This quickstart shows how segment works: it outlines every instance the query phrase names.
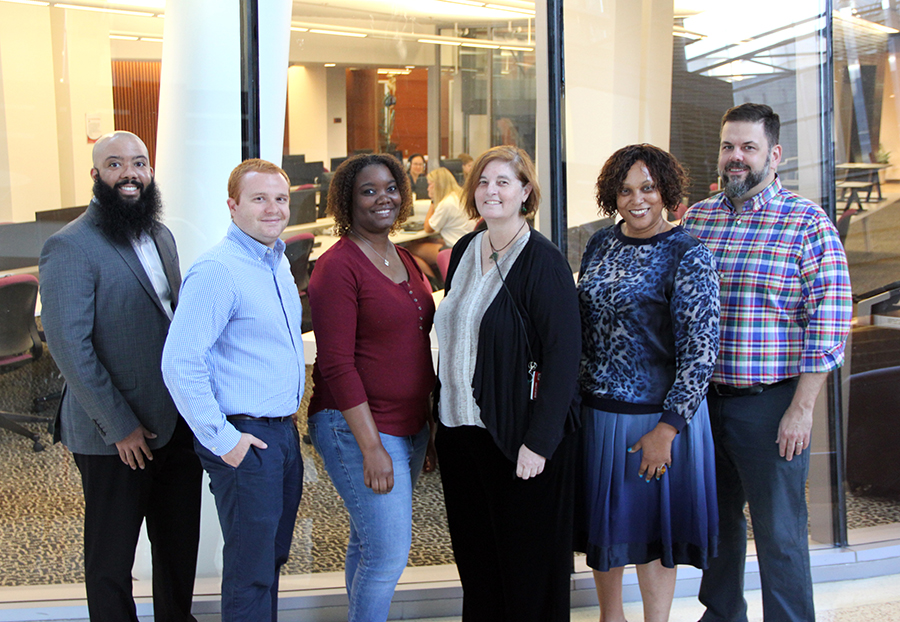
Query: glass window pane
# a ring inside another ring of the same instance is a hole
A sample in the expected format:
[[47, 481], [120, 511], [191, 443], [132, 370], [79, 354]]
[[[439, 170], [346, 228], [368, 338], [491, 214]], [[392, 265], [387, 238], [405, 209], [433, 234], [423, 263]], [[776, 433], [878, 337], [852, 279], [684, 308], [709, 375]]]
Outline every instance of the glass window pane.
[[[3, 285], [23, 275], [39, 276], [37, 266], [44, 240], [82, 213], [92, 197], [92, 144], [103, 134], [122, 128], [140, 135], [148, 146], [151, 165], [155, 165], [159, 80], [162, 47], [164, 0], [133, 2], [116, 13], [97, 9], [97, 3], [77, 2], [70, 8], [49, 7], [47, 3], [0, 3], [0, 307], [3, 317], [0, 344], [0, 411], [4, 420], [0, 434], [0, 454], [3, 465], [4, 527], [0, 540], [0, 587], [72, 584], [84, 582], [82, 541], [84, 504], [80, 477], [70, 453], [47, 434], [47, 421], [54, 418], [63, 381], [46, 345], [38, 341], [35, 349], [13, 338], [17, 325], [9, 320], [18, 306]], [[149, 550], [139, 552], [133, 576], [149, 582]], [[44, 450], [35, 453], [33, 441], [9, 429], [17, 424], [36, 436]], [[27, 311], [41, 328], [39, 297]]]
[[[720, 123], [726, 108], [746, 102], [768, 103], [780, 115], [783, 158], [777, 170], [784, 186], [830, 210], [825, 171], [831, 155], [823, 148], [822, 121], [823, 71], [826, 58], [824, 1], [812, 0], [787, 4], [765, 0], [737, 16], [733, 6], [712, 2], [638, 3], [617, 1], [600, 3], [565, 2], [566, 139], [569, 260], [577, 271], [581, 252], [593, 232], [613, 222], [598, 215], [593, 193], [600, 167], [614, 151], [628, 144], [647, 142], [671, 151], [688, 170], [692, 182], [682, 204], [688, 206], [719, 191], [717, 167]], [[832, 478], [828, 463], [828, 417], [824, 392], [817, 415], [809, 491], [812, 540], [831, 545]]]
[[[394, 153], [408, 166], [412, 155], [426, 156], [428, 172], [444, 164], [462, 182], [463, 176], [459, 154], [468, 153], [475, 157], [495, 144], [517, 144], [534, 156], [536, 103], [534, 9], [532, 2], [500, 2], [497, 9], [436, 0], [429, 2], [314, 2], [293, 4], [284, 154], [332, 171], [346, 157], [365, 152]], [[312, 454], [318, 479], [306, 483], [300, 516], [310, 548], [288, 562], [289, 572], [342, 572], [348, 527], [346, 513], [317, 456]], [[446, 526], [439, 476], [435, 473], [421, 476], [414, 500], [411, 567], [454, 563]], [[414, 221], [423, 222], [430, 200], [418, 187]]]
[[[495, 144], [516, 144], [535, 155], [535, 42], [533, 1], [501, 0], [491, 8], [436, 0], [427, 3], [407, 1], [292, 3], [283, 153], [297, 162], [319, 166], [296, 167], [301, 184], [321, 182], [319, 175], [356, 151], [391, 152], [404, 159], [421, 152], [434, 168], [441, 159], [461, 179], [457, 156], [465, 151], [475, 156]], [[166, 0], [132, 0], [111, 12], [94, 10], [96, 3], [73, 0], [70, 10], [35, 3], [0, 2], [0, 264], [0, 275], [37, 272], [38, 255], [45, 239], [82, 211], [92, 197], [91, 152], [93, 141], [112, 130], [130, 130], [145, 140], [154, 168], [163, 137], [158, 129]], [[83, 582], [81, 539], [83, 503], [78, 472], [64, 446], [51, 444], [43, 423], [25, 423], [46, 449], [32, 454], [32, 440], [0, 430], [0, 447], [8, 473], [27, 473], [21, 491], [9, 499], [17, 529], [5, 530], [3, 552], [28, 552], [5, 564], [1, 584], [10, 586]], [[318, 481], [308, 481], [287, 573], [297, 574], [341, 571], [347, 530], [346, 515], [337, 494], [327, 490], [325, 471], [318, 464]], [[452, 563], [438, 475], [423, 478], [415, 503], [415, 524], [410, 566]], [[40, 361], [0, 375], [0, 410], [32, 414], [32, 400], [60, 390], [62, 379], [45, 345]], [[139, 548], [136, 575], [142, 579], [150, 567], [147, 551]], [[173, 181], [160, 179], [163, 197]], [[190, 264], [180, 240], [183, 269]], [[56, 402], [51, 402], [41, 416], [52, 415]], [[37, 555], [42, 564], [29, 563]]]
[[900, 9], [896, 1], [871, 0], [860, 2], [835, 2], [834, 25], [834, 129], [836, 197], [838, 224], [847, 253], [853, 291], [858, 301], [847, 361], [844, 368], [847, 500], [850, 544], [861, 544], [896, 537], [898, 524], [896, 511], [900, 501], [900, 479], [891, 467], [898, 455], [896, 428], [897, 414], [896, 381], [900, 363], [896, 303], [898, 296], [896, 285], [900, 268], [900, 248], [895, 244], [900, 228], [895, 219], [900, 210], [900, 167], [897, 160], [900, 147], [900, 75], [897, 64]]

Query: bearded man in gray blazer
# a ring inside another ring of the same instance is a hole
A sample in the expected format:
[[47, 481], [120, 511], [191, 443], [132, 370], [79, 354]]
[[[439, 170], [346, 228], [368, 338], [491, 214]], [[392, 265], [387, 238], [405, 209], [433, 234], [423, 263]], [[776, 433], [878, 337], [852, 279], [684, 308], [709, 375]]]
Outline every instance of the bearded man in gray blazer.
[[160, 368], [162, 350], [177, 301], [181, 278], [175, 243], [171, 232], [159, 222], [161, 204], [145, 144], [130, 132], [116, 132], [102, 137], [93, 148], [94, 197], [84, 214], [47, 240], [40, 259], [41, 317], [50, 351], [66, 381], [53, 436], [72, 452], [82, 478], [85, 499], [84, 542], [86, 590], [91, 621], [137, 621], [131, 575], [141, 523], [145, 519], [152, 550], [154, 615], [157, 622], [195, 620], [190, 613], [199, 535], [201, 467], [193, 449], [192, 434], [178, 412], [164, 384]]

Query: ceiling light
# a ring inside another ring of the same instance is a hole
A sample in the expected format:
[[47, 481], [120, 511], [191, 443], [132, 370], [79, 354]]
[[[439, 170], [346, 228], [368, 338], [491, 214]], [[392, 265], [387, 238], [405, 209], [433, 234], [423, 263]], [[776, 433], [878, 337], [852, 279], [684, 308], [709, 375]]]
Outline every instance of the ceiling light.
[[462, 42], [447, 40], [427, 39], [422, 38], [416, 40], [420, 43], [425, 43], [439, 45], [460, 46]]
[[900, 33], [900, 30], [857, 17], [844, 10], [838, 11], [833, 11], [833, 16], [850, 24], [876, 31], [877, 32], [887, 34], [895, 34]]
[[[400, 40], [437, 45], [476, 47], [495, 49], [500, 48], [521, 51], [533, 51], [535, 47], [524, 40], [519, 46], [516, 39], [508, 39], [510, 45], [504, 45], [505, 41], [498, 41], [487, 39], [452, 37], [440, 35], [430, 35], [405, 32], [349, 27], [330, 27], [326, 24], [307, 22], [293, 22], [290, 30], [303, 32], [320, 33], [362, 38], [367, 37], [377, 39]], [[416, 65], [411, 65], [406, 68], [414, 69]]]
[[360, 33], [341, 31], [329, 30], [321, 29], [309, 29], [310, 33], [320, 34], [324, 34], [340, 36], [359, 38], [364, 38], [368, 35]]
[[0, 0], [1, 1], [18, 4], [31, 5], [36, 6], [40, 6], [44, 7], [49, 6], [49, 2], [37, 0]]
[[138, 41], [140, 37], [128, 35], [122, 35], [110, 34], [109, 37], [111, 39], [119, 40]]
[[79, 10], [126, 15], [148, 17], [153, 17], [155, 13], [138, 11], [88, 6], [83, 6], [67, 4], [55, 3], [53, 6], [57, 8]]
[[114, 1], [110, 0], [110, 3], [126, 5], [132, 7], [139, 7], [152, 10], [165, 10], [166, 0], [116, 0]]
[[336, 63], [326, 63], [325, 62], [324, 67], [328, 68], [332, 67], [336, 67]]
[[486, 4], [485, 8], [491, 9], [511, 12], [522, 15], [531, 16], [535, 16], [536, 12], [532, 9], [519, 8], [510, 6], [494, 4]]
[[478, 48], [495, 49], [499, 49], [501, 45], [497, 44], [486, 43], [474, 42], [465, 42], [460, 44], [461, 46], [466, 47]]
[[704, 34], [688, 30], [682, 26], [674, 25], [673, 28], [673, 35], [694, 40], [701, 40], [707, 38]]

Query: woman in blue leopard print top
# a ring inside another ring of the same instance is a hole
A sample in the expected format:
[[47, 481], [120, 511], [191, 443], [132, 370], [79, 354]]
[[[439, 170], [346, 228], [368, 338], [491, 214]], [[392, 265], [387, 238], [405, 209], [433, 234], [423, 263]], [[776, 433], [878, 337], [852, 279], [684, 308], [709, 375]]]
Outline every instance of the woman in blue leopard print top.
[[622, 216], [622, 222], [597, 232], [588, 243], [582, 260], [578, 289], [582, 320], [583, 350], [580, 377], [585, 450], [577, 507], [576, 539], [594, 573], [603, 620], [623, 622], [622, 580], [624, 565], [636, 564], [646, 621], [667, 621], [674, 591], [677, 564], [690, 564], [703, 569], [715, 551], [718, 521], [715, 490], [714, 452], [705, 397], [718, 349], [719, 295], [718, 280], [711, 252], [695, 238], [667, 221], [665, 212], [679, 205], [686, 183], [685, 173], [673, 155], [647, 144], [624, 147], [605, 163], [597, 182], [597, 202], [602, 214]]

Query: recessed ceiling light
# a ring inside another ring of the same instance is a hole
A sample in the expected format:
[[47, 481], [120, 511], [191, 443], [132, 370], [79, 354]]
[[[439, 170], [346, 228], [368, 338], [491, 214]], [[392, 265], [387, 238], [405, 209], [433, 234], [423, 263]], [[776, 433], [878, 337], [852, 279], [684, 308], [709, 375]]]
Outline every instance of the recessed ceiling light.
[[497, 44], [475, 42], [463, 42], [459, 44], [464, 47], [480, 48], [493, 49], [499, 49], [501, 45]]
[[496, 10], [506, 11], [528, 16], [535, 16], [536, 12], [532, 9], [519, 8], [505, 5], [493, 4], [486, 4], [485, 8]]
[[417, 42], [422, 43], [426, 43], [438, 45], [461, 46], [461, 42], [445, 40], [429, 39], [417, 39]]
[[42, 1], [38, 0], [2, 0], [2, 1], [11, 3], [29, 5], [47, 7], [45, 6], [49, 6], [49, 2]]
[[76, 5], [56, 3], [53, 7], [58, 8], [96, 12], [108, 13], [125, 15], [149, 17], [153, 17], [155, 13], [129, 10]]
[[368, 35], [361, 33], [349, 32], [343, 31], [339, 31], [320, 29], [310, 29], [308, 32], [318, 34], [324, 34], [340, 36], [359, 38], [364, 38]]

